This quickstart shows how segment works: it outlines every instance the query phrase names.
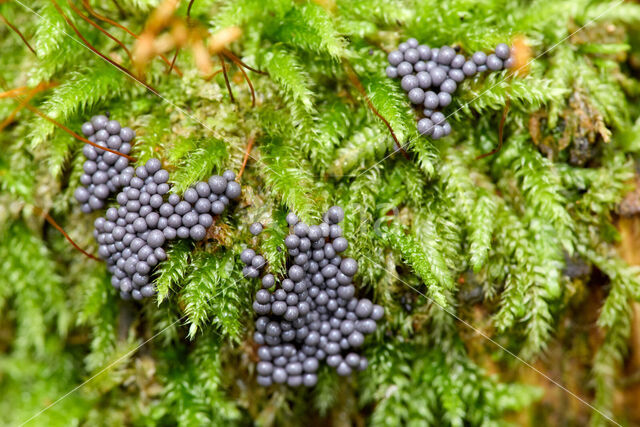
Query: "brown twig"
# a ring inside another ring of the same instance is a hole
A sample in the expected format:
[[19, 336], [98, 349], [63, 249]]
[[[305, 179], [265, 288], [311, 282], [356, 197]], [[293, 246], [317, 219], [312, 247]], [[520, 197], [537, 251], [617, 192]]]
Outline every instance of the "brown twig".
[[215, 77], [215, 76], [223, 71], [224, 70], [220, 69], [214, 72], [210, 75], [205, 77], [204, 78], [205, 81], [209, 81]]
[[23, 94], [29, 90], [31, 89], [27, 86], [22, 86], [0, 93], [0, 99], [5, 98], [10, 98], [18, 96]]
[[223, 54], [236, 63], [241, 65], [243, 67], [248, 69], [253, 72], [264, 75], [268, 75], [268, 72], [262, 71], [254, 68], [248, 65], [238, 58], [237, 56], [227, 49], [223, 49], [222, 52]]
[[37, 108], [32, 106], [27, 103], [25, 107], [44, 119], [52, 123], [63, 130], [71, 135], [75, 138], [81, 141], [101, 150], [107, 151], [126, 158], [132, 162], [136, 162], [138, 160], [133, 157], [128, 155], [99, 145], [79, 135], [60, 123], [49, 117]]
[[255, 91], [251, 81], [247, 74], [244, 70], [244, 68], [241, 63], [237, 58], [238, 57], [224, 55], [237, 65], [248, 85], [250, 89], [252, 100], [252, 108], [255, 107], [256, 100]]
[[[170, 74], [172, 69], [173, 69], [178, 56], [180, 52], [180, 48], [179, 45], [176, 49], [169, 68], [166, 74]], [[189, 27], [190, 23], [190, 14], [192, 6], [195, 0], [190, 0], [187, 10], [187, 24]]]
[[251, 151], [256, 138], [255, 134], [251, 134], [248, 140], [247, 149], [246, 147], [245, 154], [243, 160], [242, 165], [239, 172], [237, 176], [238, 180], [240, 179], [244, 171], [248, 161], [250, 154]]
[[37, 94], [43, 90], [42, 83], [36, 87], [28, 92], [25, 98], [20, 98], [20, 103], [0, 125], [0, 131], [7, 127], [8, 125], [12, 123], [15, 117], [23, 108], [27, 106], [29, 101]]
[[63, 228], [57, 224], [55, 220], [46, 212], [42, 209], [36, 206], [33, 206], [35, 211], [40, 214], [44, 216], [45, 220], [57, 230], [70, 242], [73, 247], [82, 253], [86, 256], [96, 261], [101, 262], [105, 261], [87, 252], [74, 242], [69, 235], [65, 232]]
[[476, 161], [481, 159], [495, 154], [500, 151], [503, 145], [503, 131], [509, 109], [510, 109], [510, 99], [508, 97], [504, 108], [502, 117], [499, 125], [498, 132], [498, 146], [491, 151], [483, 154], [477, 157], [476, 156]]
[[126, 27], [116, 21], [112, 20], [105, 16], [99, 14], [93, 10], [87, 0], [82, 0], [83, 7], [93, 16], [100, 20], [101, 20], [117, 27], [123, 30], [132, 36], [137, 39], [138, 35], [133, 32]]
[[148, 89], [152, 91], [158, 93], [155, 89], [143, 81], [139, 79], [135, 76], [126, 68], [119, 64], [100, 52], [92, 45], [88, 41], [77, 28], [69, 18], [63, 11], [55, 0], [51, 0], [53, 4], [57, 11], [61, 14], [63, 18], [76, 34], [85, 44], [86, 48], [87, 47], [102, 58], [116, 67], [143, 85]]
[[[96, 12], [90, 5], [87, 0], [82, 0], [83, 7], [93, 16], [98, 19], [102, 21], [106, 22], [123, 30], [133, 37], [137, 40], [140, 36], [130, 30], [125, 26], [111, 19]], [[160, 54], [161, 58], [168, 68], [172, 65], [164, 54]], [[184, 75], [178, 66], [174, 66], [173, 69], [181, 78]]]
[[349, 78], [354, 85], [360, 93], [365, 99], [368, 106], [375, 115], [382, 120], [385, 125], [388, 129], [397, 147], [403, 154], [409, 160], [409, 156], [399, 142], [397, 138], [393, 129], [387, 119], [382, 116], [375, 107], [366, 92], [353, 68], [349, 62], [345, 58], [344, 62], [347, 73]]
[[128, 48], [118, 39], [112, 35], [96, 23], [83, 14], [81, 12], [70, 0], [67, 1], [72, 10], [84, 20], [114, 41], [125, 51], [130, 61], [132, 61], [132, 57], [130, 52]]
[[230, 97], [232, 103], [235, 103], [235, 101], [230, 84], [226, 69], [226, 66], [223, 55], [219, 54], [218, 55], [218, 56], [221, 62], [222, 70], [224, 77], [225, 81]]
[[35, 56], [37, 57], [37, 53], [29, 43], [22, 33], [20, 32], [18, 28], [13, 25], [8, 19], [1, 14], [0, 15], [0, 19], [16, 33]]

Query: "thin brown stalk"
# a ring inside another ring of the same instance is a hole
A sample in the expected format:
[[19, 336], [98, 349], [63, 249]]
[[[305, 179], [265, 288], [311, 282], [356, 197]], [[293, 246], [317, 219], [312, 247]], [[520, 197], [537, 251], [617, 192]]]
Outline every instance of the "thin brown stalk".
[[237, 176], [238, 180], [241, 178], [243, 173], [245, 169], [253, 146], [256, 138], [255, 134], [250, 135], [250, 136], [248, 140], [247, 148], [246, 148], [241, 168]]
[[251, 81], [247, 74], [244, 70], [244, 68], [237, 58], [227, 56], [230, 60], [238, 65], [238, 67], [247, 83], [250, 89], [252, 100], [252, 108], [255, 107], [256, 100], [255, 91]]
[[132, 162], [136, 162], [137, 159], [133, 157], [128, 155], [99, 145], [79, 135], [60, 123], [55, 120], [51, 118], [35, 107], [34, 107], [27, 103], [25, 106], [27, 108], [42, 118], [52, 123], [77, 139], [92, 146], [101, 150], [107, 151], [126, 158]]
[[[173, 69], [178, 56], [180, 52], [180, 48], [179, 45], [176, 49], [169, 68], [166, 74], [170, 74], [172, 70]], [[195, 0], [190, 0], [187, 10], [187, 24], [189, 27], [190, 23], [190, 14], [192, 6]]]
[[360, 93], [364, 98], [368, 106], [371, 110], [385, 125], [388, 129], [397, 147], [403, 154], [408, 160], [409, 156], [399, 142], [397, 138], [393, 129], [387, 119], [382, 116], [375, 107], [366, 92], [353, 68], [350, 63], [346, 60], [344, 60], [345, 67], [349, 78], [354, 85]]
[[74, 12], [84, 20], [114, 41], [125, 51], [130, 61], [132, 61], [132, 57], [129, 50], [121, 41], [104, 29], [99, 25], [93, 21], [83, 14], [81, 12], [70, 0], [67, 1], [69, 5]]
[[73, 30], [76, 34], [84, 43], [87, 47], [102, 58], [122, 71], [143, 85], [148, 89], [152, 91], [158, 93], [155, 89], [146, 83], [142, 81], [135, 76], [126, 68], [119, 64], [100, 52], [92, 45], [87, 40], [63, 11], [55, 0], [51, 0], [53, 4], [56, 9], [67, 23]]
[[[93, 16], [98, 19], [102, 21], [106, 22], [123, 30], [133, 37], [137, 40], [139, 37], [139, 35], [130, 30], [125, 26], [111, 19], [96, 12], [90, 5], [87, 0], [82, 0], [83, 7]], [[168, 59], [164, 54], [160, 54], [161, 58], [168, 68], [172, 65]], [[184, 75], [178, 66], [174, 66], [173, 69], [181, 78]]]
[[217, 75], [223, 71], [224, 70], [220, 69], [205, 77], [204, 78], [205, 81], [209, 81], [215, 77]]
[[29, 101], [37, 94], [41, 91], [37, 87], [30, 91], [29, 91], [25, 98], [21, 99], [19, 104], [1, 124], [0, 122], [0, 131], [4, 130], [8, 125], [12, 123], [17, 114], [24, 108], [28, 105]]
[[483, 154], [477, 157], [476, 156], [476, 161], [481, 159], [495, 154], [500, 151], [503, 145], [503, 133], [504, 127], [510, 106], [510, 98], [507, 99], [499, 126], [498, 131], [498, 146], [491, 151]]
[[55, 220], [46, 212], [42, 209], [34, 205], [34, 210], [38, 213], [42, 215], [48, 223], [61, 233], [72, 246], [87, 257], [99, 262], [103, 262], [105, 261], [87, 252], [74, 242], [69, 235], [65, 232], [63, 228], [57, 224]]
[[230, 50], [226, 49], [223, 49], [223, 54], [238, 64], [239, 64], [243, 67], [248, 69], [253, 72], [264, 75], [268, 75], [268, 72], [262, 71], [254, 68], [248, 65], [241, 60], [234, 54]]
[[31, 89], [27, 86], [22, 86], [0, 93], [0, 99], [5, 98], [12, 98], [23, 94], [29, 90]]
[[25, 37], [20, 31], [17, 27], [16, 27], [5, 17], [1, 14], [0, 15], [0, 19], [16, 33], [22, 40], [32, 53], [37, 57], [37, 53], [29, 43]]
[[224, 59], [224, 58], [221, 54], [217, 54], [221, 62], [222, 70], [222, 71], [224, 75], [225, 83], [227, 87], [230, 97], [232, 103], [235, 103], [235, 100], [232, 91], [227, 73], [226, 66]]

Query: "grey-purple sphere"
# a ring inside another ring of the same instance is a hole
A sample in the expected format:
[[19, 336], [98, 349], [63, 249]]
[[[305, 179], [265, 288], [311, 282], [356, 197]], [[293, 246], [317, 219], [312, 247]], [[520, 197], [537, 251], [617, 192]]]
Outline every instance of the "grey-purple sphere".
[[451, 62], [450, 66], [455, 69], [461, 69], [464, 64], [466, 60], [466, 59], [463, 55], [459, 54], [457, 54], [453, 59]]
[[412, 64], [413, 64], [417, 63], [420, 59], [420, 55], [416, 48], [408, 48], [404, 53], [404, 60]]
[[416, 88], [411, 89], [408, 94], [408, 97], [411, 103], [418, 105], [422, 104], [424, 102], [425, 96], [424, 90], [419, 87], [414, 87]]
[[446, 136], [450, 134], [452, 130], [451, 125], [447, 122], [445, 122], [442, 126], [443, 132], [445, 137]]
[[445, 118], [444, 114], [441, 112], [437, 111], [432, 114], [431, 119], [436, 125], [440, 125], [444, 122]]
[[477, 71], [477, 67], [474, 61], [466, 61], [462, 68], [462, 70], [466, 76], [470, 77], [471, 76], [475, 75]]
[[425, 71], [421, 71], [416, 74], [416, 78], [418, 79], [418, 86], [424, 90], [429, 89], [431, 86], [431, 77], [429, 72]]
[[417, 129], [420, 134], [423, 135], [431, 135], [433, 131], [433, 122], [428, 118], [424, 118], [420, 120], [419, 120], [417, 125]]
[[402, 52], [395, 50], [397, 51], [393, 51], [388, 54], [388, 62], [394, 67], [398, 65], [404, 60], [404, 56]]
[[438, 92], [439, 106], [443, 108], [451, 104], [452, 100], [452, 95], [447, 92]]
[[440, 91], [445, 92], [452, 94], [454, 93], [457, 88], [457, 86], [456, 82], [452, 79], [446, 79], [440, 86]]
[[241, 188], [240, 184], [234, 181], [230, 181], [227, 186], [227, 188], [225, 192], [225, 195], [230, 199], [237, 199], [241, 194]]
[[418, 45], [417, 49], [420, 55], [420, 59], [423, 61], [427, 61], [432, 58], [431, 57], [431, 49], [426, 45]]
[[434, 140], [437, 140], [443, 137], [444, 133], [441, 125], [435, 125], [433, 129], [433, 132], [431, 136]]
[[432, 85], [436, 86], [437, 87], [441, 85], [445, 80], [447, 77], [447, 73], [444, 69], [440, 67], [436, 67], [430, 71], [431, 81], [432, 79]]
[[439, 105], [439, 99], [436, 93], [432, 91], [429, 91], [425, 93], [425, 97], [424, 104], [425, 108], [433, 110], [437, 108]]
[[401, 87], [407, 92], [408, 92], [415, 88], [419, 86], [419, 81], [417, 77], [414, 75], [410, 74], [404, 76], [401, 81]]
[[387, 66], [385, 71], [388, 78], [397, 78], [398, 76], [397, 68], [394, 66], [391, 65]]
[[464, 72], [460, 69], [451, 69], [448, 73], [449, 77], [454, 81], [457, 83], [460, 83], [464, 81], [465, 77], [465, 76]]
[[494, 54], [490, 54], [487, 58], [486, 62], [486, 66], [491, 70], [494, 71], [498, 71], [503, 69], [504, 68], [503, 63], [503, 61]]
[[486, 63], [487, 57], [487, 56], [484, 52], [478, 51], [473, 54], [472, 57], [473, 62], [478, 66], [480, 65], [484, 65]]
[[427, 66], [426, 62], [422, 61], [418, 61], [415, 65], [414, 63], [414, 71], [417, 73], [422, 71], [426, 71], [427, 67]]
[[262, 232], [263, 230], [263, 226], [260, 222], [256, 222], [252, 224], [251, 224], [249, 228], [250, 233], [255, 236], [256, 236]]
[[397, 70], [398, 76], [403, 77], [412, 73], [413, 71], [413, 67], [409, 62], [403, 61], [397, 66]]
[[455, 50], [448, 46], [445, 46], [441, 47], [438, 53], [438, 61], [440, 64], [447, 65], [451, 64], [452, 60], [455, 58], [456, 54]]
[[505, 60], [509, 58], [510, 56], [510, 50], [509, 46], [504, 43], [501, 43], [496, 46], [495, 51], [496, 56], [501, 59]]

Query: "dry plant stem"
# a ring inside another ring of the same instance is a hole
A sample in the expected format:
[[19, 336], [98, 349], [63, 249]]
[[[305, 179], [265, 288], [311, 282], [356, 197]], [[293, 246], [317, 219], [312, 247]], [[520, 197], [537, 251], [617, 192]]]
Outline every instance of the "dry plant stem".
[[138, 160], [133, 157], [128, 155], [99, 145], [79, 135], [71, 130], [60, 123], [49, 117], [37, 108], [32, 106], [27, 103], [25, 107], [39, 116], [55, 125], [71, 135], [75, 138], [92, 146], [101, 150], [107, 151], [126, 158], [131, 162], [135, 162]]
[[0, 99], [5, 98], [12, 98], [21, 95], [30, 90], [30, 88], [26, 86], [23, 86], [16, 88], [0, 93]]
[[345, 58], [344, 62], [348, 77], [360, 93], [365, 99], [368, 106], [375, 115], [382, 120], [385, 125], [388, 129], [397, 147], [403, 154], [408, 160], [409, 156], [399, 142], [390, 124], [377, 110], [371, 101], [350, 63]]
[[24, 36], [19, 30], [18, 28], [8, 21], [4, 15], [0, 14], [0, 19], [16, 33], [22, 40], [32, 53], [36, 56], [38, 56], [36, 52], [32, 47]]
[[239, 63], [232, 57], [227, 57], [237, 65], [247, 83], [250, 89], [252, 100], [252, 108], [255, 107], [256, 100], [254, 87], [253, 87], [252, 83], [247, 74], [244, 70], [243, 66]]
[[[139, 36], [133, 32], [123, 25], [111, 19], [96, 12], [91, 7], [87, 0], [82, 0], [83, 7], [93, 16], [99, 20], [106, 22], [123, 30], [133, 37], [137, 40]], [[164, 54], [160, 54], [161, 58], [168, 68], [172, 66], [168, 59]], [[174, 66], [173, 69], [181, 78], [183, 75], [182, 71], [180, 70], [178, 66]]]
[[235, 101], [229, 81], [226, 69], [226, 65], [224, 59], [224, 58], [221, 54], [217, 54], [221, 62], [222, 70], [227, 88], [229, 93], [230, 97], [232, 103], [235, 103]]
[[55, 0], [51, 0], [53, 4], [57, 11], [61, 14], [63, 18], [76, 34], [84, 43], [88, 48], [105, 60], [115, 66], [122, 71], [128, 75], [136, 80], [150, 90], [157, 92], [155, 89], [135, 76], [126, 68], [122, 66], [97, 50], [94, 46], [90, 44], [69, 18], [66, 15]]
[[495, 154], [501, 150], [503, 143], [503, 132], [508, 112], [510, 108], [510, 98], [507, 98], [502, 117], [499, 125], [498, 132], [498, 146], [491, 151], [483, 154], [477, 157], [476, 156], [476, 161], [481, 159]]
[[33, 97], [44, 89], [41, 84], [36, 87], [28, 92], [25, 98], [20, 98], [20, 103], [0, 125], [0, 131], [7, 127], [8, 125], [12, 123], [15, 117], [24, 107], [28, 105], [28, 103]]
[[96, 23], [83, 14], [81, 12], [73, 3], [69, 0], [68, 3], [72, 10], [79, 16], [84, 20], [114, 41], [124, 50], [129, 58], [130, 62], [132, 61], [131, 53], [127, 47], [118, 39], [112, 35]]
[[[180, 52], [180, 48], [179, 45], [176, 49], [169, 68], [166, 74], [170, 74], [172, 69], [173, 69], [178, 56]], [[187, 26], [191, 25], [190, 24], [190, 14], [192, 6], [195, 0], [190, 0], [187, 10]]]
[[103, 260], [87, 252], [77, 245], [65, 231], [62, 227], [58, 225], [54, 219], [47, 213], [42, 209], [34, 205], [34, 210], [38, 213], [42, 215], [49, 224], [50, 224], [57, 230], [69, 241], [72, 246], [87, 257], [99, 262], [104, 262]]
[[217, 75], [223, 71], [224, 70], [220, 69], [214, 72], [210, 75], [205, 77], [204, 78], [205, 81], [209, 81], [215, 77]]
[[43, 82], [33, 88], [33, 89], [27, 86], [23, 86], [8, 90], [4, 92], [0, 93], [0, 99], [5, 98], [11, 98], [18, 97], [33, 90], [42, 91], [54, 87], [59, 84], [55, 82]]
[[246, 166], [253, 146], [256, 138], [257, 137], [253, 134], [249, 137], [247, 146], [243, 160], [241, 168], [238, 174], [238, 180], [241, 178]]
[[227, 49], [223, 49], [222, 53], [237, 64], [238, 64], [247, 69], [253, 72], [264, 75], [268, 75], [268, 72], [262, 71], [254, 68], [248, 65], [238, 58], [237, 56]]
[[126, 27], [113, 20], [109, 18], [99, 14], [93, 10], [87, 0], [82, 0], [83, 7], [93, 16], [102, 21], [106, 22], [119, 28], [123, 30], [129, 34], [133, 37], [137, 39], [138, 35], [133, 32]]

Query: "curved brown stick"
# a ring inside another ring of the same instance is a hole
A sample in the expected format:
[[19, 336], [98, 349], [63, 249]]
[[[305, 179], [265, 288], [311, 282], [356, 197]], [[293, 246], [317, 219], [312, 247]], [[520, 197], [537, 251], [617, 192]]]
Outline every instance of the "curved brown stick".
[[155, 89], [146, 83], [139, 79], [132, 73], [127, 69], [103, 54], [90, 44], [73, 23], [66, 15], [62, 10], [55, 0], [51, 0], [51, 1], [56, 9], [62, 16], [63, 18], [76, 34], [85, 44], [86, 48], [87, 47], [102, 58], [122, 71], [143, 85], [148, 89], [152, 91], [158, 93]]
[[256, 138], [254, 134], [253, 134], [249, 137], [247, 146], [243, 160], [243, 162], [240, 170], [237, 176], [238, 179], [240, 179], [244, 171], [248, 161], [250, 154], [251, 151]]
[[360, 93], [365, 99], [368, 106], [375, 115], [382, 120], [385, 125], [388, 129], [391, 135], [394, 140], [397, 147], [403, 154], [409, 160], [409, 156], [399, 142], [390, 124], [378, 111], [373, 104], [366, 92], [364, 88], [359, 80], [355, 71], [349, 62], [345, 58], [344, 62], [347, 73], [349, 78], [354, 85]]
[[0, 122], [0, 131], [7, 127], [8, 125], [12, 123], [15, 117], [23, 108], [27, 106], [29, 101], [38, 93], [43, 89], [39, 89], [40, 85], [32, 90], [28, 92], [28, 93], [24, 99], [21, 99], [19, 104], [1, 124]]
[[91, 7], [87, 0], [82, 0], [83, 7], [93, 16], [102, 21], [106, 22], [119, 28], [123, 30], [132, 36], [137, 39], [138, 35], [133, 32], [126, 27], [116, 21], [112, 20], [109, 18], [99, 14]]
[[205, 81], [209, 81], [218, 74], [222, 72], [224, 70], [220, 69], [214, 72], [210, 75], [205, 77], [204, 78]]
[[221, 62], [222, 70], [222, 71], [224, 75], [225, 83], [227, 87], [230, 97], [232, 103], [235, 103], [235, 101], [229, 81], [226, 69], [226, 65], [224, 59], [224, 58], [221, 54], [217, 54]]
[[53, 218], [47, 213], [42, 209], [36, 206], [33, 206], [34, 210], [40, 214], [44, 216], [45, 220], [57, 230], [70, 242], [73, 247], [82, 253], [86, 256], [96, 261], [101, 262], [105, 261], [87, 252], [78, 246], [64, 230], [61, 226], [59, 226]]
[[[180, 52], [180, 48], [179, 45], [176, 49], [169, 68], [166, 74], [170, 74], [172, 70], [173, 69], [178, 56]], [[190, 0], [187, 10], [187, 26], [191, 25], [190, 24], [190, 12], [193, 4], [195, 0]]]
[[60, 123], [49, 117], [41, 111], [27, 103], [25, 106], [27, 108], [42, 118], [52, 123], [63, 130], [71, 135], [75, 138], [96, 148], [113, 153], [120, 156], [124, 157], [133, 162], [137, 162], [137, 159], [128, 155], [99, 145], [79, 135]]
[[19, 30], [17, 27], [16, 27], [11, 23], [1, 14], [0, 15], [0, 19], [8, 26], [17, 34], [36, 57], [37, 57], [37, 53], [36, 52], [32, 47], [24, 36]]
[[128, 48], [118, 39], [112, 35], [96, 23], [83, 14], [81, 12], [70, 0], [67, 1], [72, 10], [84, 20], [114, 41], [124, 50], [129, 58], [130, 62], [132, 62], [132, 57], [130, 52]]
[[251, 81], [248, 76], [241, 64], [237, 62], [237, 60], [232, 57], [227, 57], [236, 64], [243, 75], [250, 89], [252, 100], [252, 108], [255, 107], [256, 98], [255, 93], [255, 91]]
[[[123, 30], [136, 39], [140, 38], [138, 35], [130, 30], [125, 26], [105, 16], [99, 14], [93, 10], [87, 0], [82, 0], [83, 7], [93, 16], [99, 20], [106, 22], [119, 28]], [[168, 68], [171, 64], [168, 59], [164, 54], [160, 54], [160, 58], [164, 61]], [[178, 66], [172, 67], [176, 73], [181, 77], [184, 76]]]
[[222, 52], [223, 54], [236, 63], [241, 65], [243, 67], [248, 69], [253, 72], [264, 75], [269, 75], [268, 72], [258, 70], [248, 65], [238, 58], [237, 56], [227, 49], [223, 49]]
[[22, 86], [0, 93], [0, 99], [5, 98], [11, 98], [22, 95], [30, 89], [28, 86]]
[[498, 146], [491, 151], [483, 154], [477, 157], [476, 156], [476, 161], [481, 159], [495, 154], [500, 151], [503, 145], [503, 131], [509, 109], [510, 109], [510, 98], [507, 99], [501, 120], [499, 125], [498, 134]]

